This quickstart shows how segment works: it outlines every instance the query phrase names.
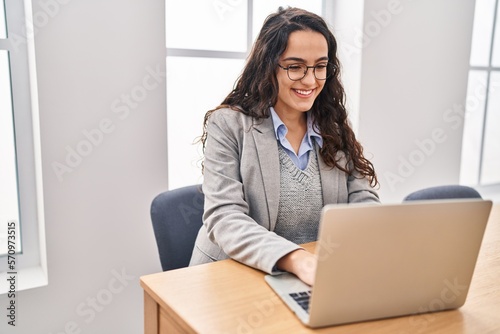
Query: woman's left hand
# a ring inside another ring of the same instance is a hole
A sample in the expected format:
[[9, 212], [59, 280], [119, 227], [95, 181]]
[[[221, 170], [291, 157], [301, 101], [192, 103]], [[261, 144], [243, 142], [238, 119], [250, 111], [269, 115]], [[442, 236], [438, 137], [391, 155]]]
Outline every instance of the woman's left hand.
[[294, 274], [305, 283], [311, 286], [314, 284], [317, 263], [317, 259], [314, 254], [310, 253], [303, 249], [298, 249], [282, 257], [277, 263], [277, 267], [281, 270], [283, 270]]

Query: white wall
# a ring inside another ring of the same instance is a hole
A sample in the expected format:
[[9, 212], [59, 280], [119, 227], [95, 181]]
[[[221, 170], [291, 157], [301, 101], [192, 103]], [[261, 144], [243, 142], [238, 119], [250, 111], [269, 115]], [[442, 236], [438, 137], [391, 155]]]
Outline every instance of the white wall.
[[[164, 0], [43, 0], [34, 2], [35, 24], [38, 28], [35, 38], [37, 62], [41, 126], [49, 286], [19, 292], [17, 302], [17, 327], [7, 326], [5, 319], [0, 322], [0, 333], [141, 333], [143, 326], [143, 295], [139, 283], [139, 276], [161, 270], [149, 216], [149, 206], [153, 197], [167, 187], [166, 133]], [[53, 168], [55, 161], [72, 170], [58, 175]], [[67, 158], [69, 150], [79, 150], [87, 156]], [[163, 75], [153, 77], [149, 72], [155, 72], [158, 66]], [[85, 130], [93, 135], [92, 140], [86, 139]], [[129, 107], [124, 100], [130, 95]]]
[[[358, 132], [360, 140], [364, 146], [366, 155], [374, 163], [381, 185], [380, 194], [383, 202], [399, 202], [406, 194], [424, 187], [445, 184], [458, 184], [459, 180], [463, 119], [457, 111], [465, 104], [474, 7], [474, 0], [421, 0], [417, 1], [403, 0], [364, 0], [363, 30], [355, 32], [351, 45], [357, 46], [361, 56]], [[356, 71], [345, 74], [357, 75]]]

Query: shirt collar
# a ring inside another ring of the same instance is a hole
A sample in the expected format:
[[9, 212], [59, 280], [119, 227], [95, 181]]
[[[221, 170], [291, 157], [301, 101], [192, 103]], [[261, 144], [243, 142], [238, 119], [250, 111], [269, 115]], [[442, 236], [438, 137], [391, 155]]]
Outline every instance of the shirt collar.
[[[320, 134], [320, 132], [317, 126], [314, 122], [313, 118], [310, 112], [306, 112], [307, 118], [307, 141], [311, 147], [313, 146], [312, 139], [313, 137], [320, 148], [323, 144], [323, 140]], [[285, 125], [276, 112], [273, 107], [270, 107], [271, 116], [273, 122], [276, 139], [281, 141], [286, 135], [288, 131]]]

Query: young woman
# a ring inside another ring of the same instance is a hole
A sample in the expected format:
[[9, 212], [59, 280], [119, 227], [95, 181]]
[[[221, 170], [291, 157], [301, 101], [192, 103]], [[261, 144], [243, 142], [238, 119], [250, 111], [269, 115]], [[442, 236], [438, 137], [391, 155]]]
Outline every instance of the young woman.
[[230, 258], [271, 274], [286, 271], [293, 273], [306, 283], [313, 285], [316, 262], [314, 255], [301, 248], [299, 244], [316, 240], [321, 209], [324, 205], [333, 203], [378, 202], [378, 196], [374, 188], [378, 183], [373, 166], [363, 155], [363, 151], [350, 126], [344, 104], [344, 91], [339, 79], [339, 65], [336, 40], [321, 17], [297, 8], [280, 9], [277, 13], [270, 15], [265, 22], [235, 88], [215, 110], [208, 111], [205, 117], [202, 139], [204, 150], [204, 175], [203, 190], [205, 197], [204, 223], [198, 234], [191, 261], [192, 265]]

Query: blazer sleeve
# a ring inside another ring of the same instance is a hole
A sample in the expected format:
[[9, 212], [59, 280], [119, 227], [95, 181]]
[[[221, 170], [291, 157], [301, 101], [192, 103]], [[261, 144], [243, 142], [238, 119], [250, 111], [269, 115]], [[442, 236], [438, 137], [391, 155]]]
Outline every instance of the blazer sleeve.
[[[217, 245], [230, 257], [245, 264], [269, 273], [276, 273], [275, 263], [283, 256], [300, 247], [270, 231], [250, 216], [249, 204], [246, 200], [241, 174], [241, 155], [244, 154], [245, 140], [252, 140], [247, 124], [242, 124], [242, 120], [234, 115], [239, 112], [221, 109], [212, 114], [207, 125], [207, 138], [205, 151], [203, 191], [205, 196], [205, 209], [203, 217], [208, 237], [212, 243]], [[255, 158], [255, 164], [259, 163]]]
[[358, 174], [348, 176], [347, 180], [348, 196], [348, 203], [372, 202], [376, 203], [380, 202], [379, 197], [377, 193], [374, 188], [370, 186], [368, 179]]

